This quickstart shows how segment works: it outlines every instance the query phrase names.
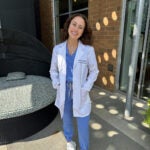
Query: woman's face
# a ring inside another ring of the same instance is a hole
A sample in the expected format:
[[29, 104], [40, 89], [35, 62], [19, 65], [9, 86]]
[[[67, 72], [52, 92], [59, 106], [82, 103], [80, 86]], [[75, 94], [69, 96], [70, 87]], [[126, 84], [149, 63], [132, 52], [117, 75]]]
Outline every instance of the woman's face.
[[70, 23], [68, 30], [69, 38], [76, 40], [78, 40], [82, 35], [84, 31], [85, 27], [85, 22], [83, 18], [79, 16], [77, 16], [73, 18]]

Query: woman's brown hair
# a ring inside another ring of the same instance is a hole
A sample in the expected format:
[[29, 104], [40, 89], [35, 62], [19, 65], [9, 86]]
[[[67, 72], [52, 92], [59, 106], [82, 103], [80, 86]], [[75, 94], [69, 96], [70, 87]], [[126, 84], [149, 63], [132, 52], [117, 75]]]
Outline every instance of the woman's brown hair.
[[69, 26], [73, 18], [77, 17], [77, 16], [81, 17], [84, 21], [85, 22], [85, 26], [84, 31], [82, 35], [79, 39], [83, 44], [86, 44], [91, 45], [92, 41], [92, 31], [90, 27], [89, 26], [88, 21], [85, 15], [77, 13], [78, 14], [74, 14], [69, 17], [66, 21], [64, 25], [64, 27], [62, 31], [62, 41], [63, 41], [67, 40], [69, 36], [68, 31]]

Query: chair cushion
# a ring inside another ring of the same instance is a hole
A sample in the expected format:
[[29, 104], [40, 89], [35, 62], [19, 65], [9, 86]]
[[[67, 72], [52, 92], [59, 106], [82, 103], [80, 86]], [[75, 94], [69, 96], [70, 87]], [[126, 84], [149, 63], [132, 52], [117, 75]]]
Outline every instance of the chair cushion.
[[26, 76], [24, 72], [12, 72], [8, 73], [8, 74], [6, 78], [6, 81], [17, 80], [25, 79]]
[[1, 77], [0, 80], [0, 119], [3, 119], [15, 117], [31, 113], [41, 109], [49, 105], [55, 101], [55, 99], [56, 91], [53, 89], [52, 84], [50, 78], [40, 76], [32, 75], [26, 75], [26, 76], [24, 79], [20, 80], [10, 80], [6, 81], [6, 78], [8, 77]]

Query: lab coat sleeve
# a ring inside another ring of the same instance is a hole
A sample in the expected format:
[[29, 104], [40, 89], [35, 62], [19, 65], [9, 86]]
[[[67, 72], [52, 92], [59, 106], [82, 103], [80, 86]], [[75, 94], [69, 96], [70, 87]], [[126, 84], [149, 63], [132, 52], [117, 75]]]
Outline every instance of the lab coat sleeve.
[[49, 71], [50, 73], [50, 77], [52, 81], [53, 88], [56, 89], [58, 88], [56, 87], [58, 87], [60, 83], [59, 82], [59, 75], [58, 66], [57, 55], [55, 47], [54, 47], [52, 55], [51, 64], [50, 71]]
[[88, 76], [86, 82], [84, 84], [83, 89], [88, 90], [86, 91], [90, 91], [93, 85], [97, 78], [99, 72], [97, 64], [96, 56], [95, 55], [94, 48], [92, 47], [90, 47], [90, 52], [88, 54]]

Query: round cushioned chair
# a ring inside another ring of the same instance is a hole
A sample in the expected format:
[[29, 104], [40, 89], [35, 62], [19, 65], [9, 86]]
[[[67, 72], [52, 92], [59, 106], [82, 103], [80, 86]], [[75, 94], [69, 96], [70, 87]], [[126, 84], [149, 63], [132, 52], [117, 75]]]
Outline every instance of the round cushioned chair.
[[50, 58], [51, 58], [48, 49], [43, 46], [42, 43], [35, 38], [27, 34], [18, 31], [2, 30], [1, 28], [0, 33], [0, 87], [0, 144], [5, 144], [9, 143], [28, 137], [42, 129], [52, 122], [56, 116], [58, 112], [57, 108], [54, 105], [55, 95], [56, 93], [52, 86], [49, 76]]

